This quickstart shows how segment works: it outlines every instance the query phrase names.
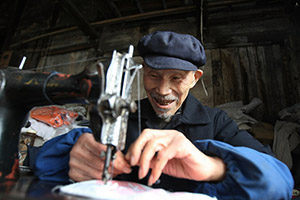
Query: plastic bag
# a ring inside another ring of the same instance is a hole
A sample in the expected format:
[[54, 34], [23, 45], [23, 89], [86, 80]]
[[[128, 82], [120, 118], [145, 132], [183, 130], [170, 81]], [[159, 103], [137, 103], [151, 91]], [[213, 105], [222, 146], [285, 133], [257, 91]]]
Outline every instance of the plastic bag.
[[48, 125], [55, 128], [60, 127], [64, 125], [71, 125], [76, 119], [78, 117], [78, 113], [56, 106], [45, 106], [41, 107], [37, 107], [33, 108], [30, 112], [30, 117], [37, 120], [47, 124]]

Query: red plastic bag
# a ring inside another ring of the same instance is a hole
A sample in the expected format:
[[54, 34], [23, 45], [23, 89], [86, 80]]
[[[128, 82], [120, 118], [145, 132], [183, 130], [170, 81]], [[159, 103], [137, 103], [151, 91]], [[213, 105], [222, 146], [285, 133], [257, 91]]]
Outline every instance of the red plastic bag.
[[30, 112], [30, 117], [37, 120], [47, 124], [55, 128], [60, 127], [64, 125], [71, 125], [75, 120], [78, 116], [78, 113], [62, 108], [55, 106], [46, 106], [42, 107], [37, 107], [33, 108]]

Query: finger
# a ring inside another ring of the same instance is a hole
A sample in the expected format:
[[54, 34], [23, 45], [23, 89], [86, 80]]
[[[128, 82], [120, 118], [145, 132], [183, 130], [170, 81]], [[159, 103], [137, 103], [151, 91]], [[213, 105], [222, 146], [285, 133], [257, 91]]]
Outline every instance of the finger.
[[79, 179], [83, 179], [83, 177], [87, 177], [86, 179], [92, 178], [96, 179], [100, 179], [103, 167], [103, 161], [100, 157], [99, 152], [100, 152], [106, 149], [106, 146], [96, 142], [92, 135], [88, 133], [89, 134], [84, 134], [81, 136], [73, 147], [70, 153], [69, 168], [70, 166], [70, 174], [75, 177], [71, 177], [75, 180]]
[[147, 174], [149, 170], [150, 166], [150, 164], [154, 158], [158, 151], [158, 153], [168, 145], [168, 138], [164, 136], [160, 136], [162, 137], [157, 137], [153, 140], [149, 141], [144, 148], [144, 149], [141, 155], [139, 165], [140, 165], [139, 172], [139, 177], [140, 179], [145, 177]]
[[163, 170], [169, 161], [170, 160], [175, 156], [175, 151], [168, 147], [158, 152], [155, 158], [151, 161], [150, 168], [152, 168], [150, 177], [149, 177], [148, 181], [148, 185], [150, 186], [158, 180], [161, 175], [163, 171]]
[[88, 171], [91, 169], [96, 170], [98, 171], [103, 169], [103, 167], [104, 161], [99, 157], [101, 156], [97, 156], [90, 152], [86, 151], [87, 152], [81, 151], [76, 150], [72, 151], [71, 150], [69, 164], [70, 168], [78, 168], [83, 171]]
[[80, 181], [94, 179], [99, 179], [99, 181], [102, 177], [102, 174], [103, 164], [97, 169], [88, 165], [79, 160], [74, 159], [70, 159], [69, 164], [70, 168], [69, 173], [69, 177], [74, 180], [76, 181]]
[[104, 145], [100, 143], [95, 140], [93, 135], [88, 133], [87, 134], [83, 134], [78, 140], [75, 145], [80, 144], [84, 148], [90, 152], [96, 155], [97, 156], [99, 156], [102, 151], [106, 151], [106, 145]]
[[113, 162], [113, 166], [115, 170], [114, 171], [114, 175], [116, 175], [121, 173], [125, 173], [127, 174], [132, 172], [131, 167], [127, 160], [126, 160], [124, 155], [121, 151], [117, 151], [116, 154], [116, 158]]
[[77, 164], [86, 165], [92, 168], [99, 169], [99, 167], [103, 166], [103, 158], [100, 157], [100, 154], [98, 155], [94, 153], [94, 152], [82, 147], [81, 146], [77, 147], [74, 146], [70, 153], [70, 162], [72, 165], [72, 161], [79, 161], [79, 163]]
[[91, 180], [91, 177], [86, 176], [72, 169], [70, 169], [68, 174], [71, 180], [78, 182], [83, 181]]
[[126, 155], [126, 159], [129, 160], [130, 164], [133, 166], [137, 165], [140, 158], [140, 156], [143, 150], [146, 143], [154, 137], [154, 132], [156, 131], [149, 129], [144, 129], [140, 136], [139, 136], [135, 142], [131, 144], [129, 149]]
[[179, 158], [179, 159], [186, 156], [184, 152], [186, 152], [187, 145], [183, 145], [183, 144], [186, 140], [186, 138], [181, 134], [172, 134], [171, 138], [170, 135], [166, 135], [160, 138], [160, 141], [158, 141], [165, 145], [161, 145], [162, 150], [158, 151], [158, 152], [155, 158], [151, 163], [150, 168], [152, 168], [151, 174], [148, 181], [148, 184], [151, 185], [156, 182], [165, 168], [169, 161], [175, 158]]
[[[81, 171], [77, 169], [73, 169], [73, 168], [69, 170], [69, 176], [72, 180], [77, 181], [93, 180], [97, 179], [95, 180], [101, 180], [102, 178], [102, 172], [100, 172], [94, 173], [97, 175], [91, 174], [86, 173], [87, 171]], [[89, 173], [90, 171], [90, 170], [88, 171]]]

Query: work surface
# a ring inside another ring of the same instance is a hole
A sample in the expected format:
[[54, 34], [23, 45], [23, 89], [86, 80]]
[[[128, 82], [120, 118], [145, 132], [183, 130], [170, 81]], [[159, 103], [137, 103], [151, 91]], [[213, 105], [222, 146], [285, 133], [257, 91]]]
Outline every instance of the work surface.
[[69, 184], [64, 186], [58, 183], [54, 182], [39, 181], [34, 176], [22, 176], [17, 181], [7, 180], [1, 181], [0, 186], [0, 199], [15, 200], [20, 200], [27, 199], [31, 200], [40, 199], [58, 200], [62, 199], [75, 200], [91, 199], [132, 200], [141, 199], [146, 200], [161, 199], [165, 200], [169, 199], [174, 200], [190, 199], [213, 200], [217, 199], [204, 194], [184, 192], [170, 192], [166, 190], [158, 188], [153, 188], [137, 183], [125, 181], [120, 181], [114, 180], [110, 181], [106, 184], [101, 180], [92, 180]]
[[14, 200], [23, 199], [33, 199], [31, 200], [40, 199], [46, 200], [48, 199], [59, 200], [64, 199], [73, 200], [86, 199], [84, 198], [78, 197], [58, 194], [57, 192], [52, 192], [53, 188], [54, 188], [61, 184], [55, 182], [51, 182], [41, 181], [37, 180], [34, 176], [25, 176], [21, 177], [17, 180], [1, 180], [0, 183], [0, 199], [10, 200], [10, 199]]

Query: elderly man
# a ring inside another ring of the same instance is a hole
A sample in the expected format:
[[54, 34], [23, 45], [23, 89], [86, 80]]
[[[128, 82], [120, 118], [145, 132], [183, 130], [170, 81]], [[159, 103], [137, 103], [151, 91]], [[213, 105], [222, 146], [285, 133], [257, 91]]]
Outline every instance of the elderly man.
[[[246, 131], [240, 131], [235, 123], [221, 110], [209, 108], [203, 105], [188, 92], [201, 77], [203, 73], [199, 68], [205, 64], [205, 52], [200, 42], [194, 36], [170, 32], [155, 32], [142, 38], [138, 44], [138, 51], [144, 59], [144, 86], [148, 98], [141, 100], [141, 119], [142, 133], [138, 131], [138, 118], [137, 114], [130, 115], [127, 132], [126, 147], [123, 152], [117, 152], [117, 156], [113, 164], [115, 179], [133, 181], [149, 185], [155, 188], [162, 188], [172, 191], [183, 191], [204, 193], [222, 199], [290, 199], [293, 186], [293, 180], [288, 168], [282, 163], [273, 157], [270, 149], [264, 146], [255, 139]], [[70, 153], [68, 177], [76, 181], [81, 181], [93, 179], [101, 179], [104, 162], [104, 159], [99, 157], [101, 151], [105, 151], [106, 147], [95, 141], [91, 133], [81, 133], [77, 135]]]

